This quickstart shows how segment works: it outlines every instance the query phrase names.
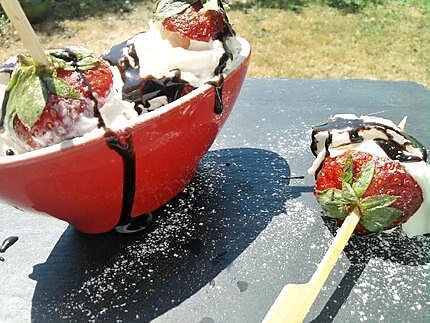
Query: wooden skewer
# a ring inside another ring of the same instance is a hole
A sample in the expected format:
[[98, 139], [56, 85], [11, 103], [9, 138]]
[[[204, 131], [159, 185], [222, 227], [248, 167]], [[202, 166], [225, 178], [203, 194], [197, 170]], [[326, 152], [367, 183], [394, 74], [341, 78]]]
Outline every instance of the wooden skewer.
[[39, 65], [46, 66], [50, 64], [45, 54], [42, 46], [39, 40], [27, 18], [21, 6], [17, 0], [0, 0], [0, 3], [11, 22], [14, 26], [18, 33], [24, 45], [32, 57], [35, 62]]
[[284, 287], [274, 303], [264, 318], [263, 323], [298, 323], [303, 321], [336, 263], [353, 232], [360, 219], [359, 209], [355, 209], [351, 214], [347, 216], [329, 249], [326, 253], [315, 272], [308, 283], [302, 284], [289, 284]]

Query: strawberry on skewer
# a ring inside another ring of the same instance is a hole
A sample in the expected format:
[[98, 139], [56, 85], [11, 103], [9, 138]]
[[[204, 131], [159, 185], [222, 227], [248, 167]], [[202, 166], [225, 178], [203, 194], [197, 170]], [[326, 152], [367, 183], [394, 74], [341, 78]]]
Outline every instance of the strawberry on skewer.
[[284, 322], [302, 322], [305, 318], [354, 231], [358, 233], [377, 233], [394, 227], [400, 224], [414, 220], [417, 229], [410, 230], [413, 226], [409, 226], [409, 234], [414, 235], [430, 232], [430, 166], [426, 164], [427, 151], [418, 141], [404, 132], [404, 124], [397, 126], [389, 120], [375, 117], [358, 117], [354, 115], [336, 115], [326, 123], [313, 129], [311, 149], [316, 158], [309, 172], [317, 177], [314, 192], [318, 201], [327, 215], [338, 220], [341, 224], [331, 245], [308, 282], [300, 284], [289, 284], [285, 286], [266, 315], [263, 323]]
[[355, 230], [357, 234], [375, 233], [392, 228], [408, 220], [421, 205], [423, 198], [421, 188], [411, 175], [406, 172], [405, 168], [400, 162], [381, 157], [375, 157], [368, 153], [351, 150], [335, 157], [326, 157], [316, 179], [314, 191], [318, 201], [328, 216], [336, 219], [341, 223], [349, 213], [357, 207], [361, 215], [361, 219]]

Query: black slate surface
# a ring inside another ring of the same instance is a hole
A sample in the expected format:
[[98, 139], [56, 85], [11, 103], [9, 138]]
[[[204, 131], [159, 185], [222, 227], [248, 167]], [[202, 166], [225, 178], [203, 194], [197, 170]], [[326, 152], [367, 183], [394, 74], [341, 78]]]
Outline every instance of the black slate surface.
[[[0, 240], [16, 234], [21, 239], [4, 254], [5, 262], [0, 262], [0, 322], [106, 321], [205, 322], [259, 322], [285, 284], [307, 282], [333, 238], [334, 227], [324, 219], [312, 194], [313, 178], [307, 177], [302, 180], [288, 177], [304, 175], [313, 158], [309, 148], [309, 129], [336, 113], [374, 114], [399, 121], [406, 113], [409, 117], [408, 130], [430, 148], [430, 90], [414, 83], [353, 80], [326, 80], [252, 79], [246, 81], [235, 109], [220, 135], [201, 165], [194, 180], [184, 192], [156, 213], [156, 220], [147, 232], [125, 237], [113, 233], [95, 236], [82, 235], [58, 220], [25, 213], [0, 203]], [[396, 232], [369, 238], [354, 238], [339, 261], [306, 321], [325, 322], [367, 321], [406, 322], [430, 322], [430, 298], [428, 288], [430, 281], [430, 239], [428, 235], [410, 239]]]

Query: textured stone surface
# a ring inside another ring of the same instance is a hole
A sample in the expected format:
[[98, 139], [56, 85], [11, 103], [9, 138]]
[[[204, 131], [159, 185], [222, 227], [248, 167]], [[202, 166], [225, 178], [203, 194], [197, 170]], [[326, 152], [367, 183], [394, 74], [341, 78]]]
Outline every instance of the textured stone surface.
[[[430, 90], [413, 83], [352, 80], [301, 80], [251, 79], [246, 82], [235, 108], [223, 131], [202, 163], [194, 180], [184, 192], [156, 213], [156, 221], [147, 232], [125, 237], [114, 234], [87, 236], [79, 233], [58, 220], [22, 212], [0, 203], [0, 240], [14, 234], [21, 239], [4, 254], [5, 262], [0, 263], [0, 322], [44, 322], [64, 320], [186, 322], [259, 322], [285, 284], [307, 282], [333, 238], [334, 227], [322, 218], [320, 210], [312, 194], [313, 178], [307, 177], [302, 180], [288, 177], [303, 175], [313, 159], [309, 149], [309, 129], [336, 113], [374, 114], [399, 121], [405, 114], [409, 116], [409, 131], [430, 148]], [[319, 322], [338, 322], [353, 321], [422, 322], [430, 320], [430, 298], [427, 287], [430, 283], [430, 236], [409, 239], [396, 232], [369, 238], [354, 238], [339, 261], [307, 319]]]

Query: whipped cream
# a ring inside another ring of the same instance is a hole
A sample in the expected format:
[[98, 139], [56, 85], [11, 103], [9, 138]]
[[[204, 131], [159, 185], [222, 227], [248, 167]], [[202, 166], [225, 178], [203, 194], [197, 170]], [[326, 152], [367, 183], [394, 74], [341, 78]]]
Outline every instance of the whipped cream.
[[[109, 95], [103, 99], [103, 105], [99, 111], [106, 127], [112, 130], [123, 129], [132, 123], [138, 117], [139, 113], [151, 111], [167, 104], [179, 98], [184, 87], [190, 85], [195, 88], [209, 82], [222, 82], [222, 74], [232, 70], [240, 57], [241, 43], [233, 36], [227, 36], [222, 41], [218, 40], [207, 42], [180, 39], [177, 34], [164, 30], [159, 23], [150, 22], [148, 31], [139, 34], [124, 42], [113, 47], [104, 57], [110, 65], [113, 77], [113, 85]], [[74, 116], [69, 114], [66, 106], [58, 106], [57, 113], [63, 116], [65, 123], [70, 118], [71, 130], [67, 129], [70, 136], [66, 139], [83, 136], [97, 129], [99, 125], [98, 119], [94, 115], [94, 102], [87, 98], [88, 113]], [[0, 134], [0, 155], [6, 155], [7, 150], [17, 154], [35, 149], [22, 142], [6, 120], [3, 124], [3, 130]], [[0, 103], [4, 101], [5, 90], [16, 62], [16, 58], [12, 58], [0, 66]], [[33, 138], [37, 144], [42, 147], [50, 145], [61, 140], [51, 137], [56, 134], [50, 133], [48, 137]], [[78, 47], [81, 51], [85, 49]], [[93, 92], [94, 97], [98, 96]]]
[[426, 164], [427, 158], [427, 151], [415, 139], [404, 132], [404, 122], [400, 123], [401, 128], [389, 120], [377, 117], [364, 116], [358, 117], [352, 114], [339, 114], [332, 117], [328, 123], [315, 127], [312, 133], [312, 140], [311, 149], [316, 158], [308, 171], [311, 175], [316, 175], [321, 167], [325, 157], [329, 156], [334, 157], [343, 153], [347, 150], [353, 150], [366, 152], [379, 157], [387, 157], [400, 162], [419, 185], [423, 194], [423, 201], [420, 207], [408, 221], [402, 224], [403, 231], [410, 237], [423, 234], [430, 233], [430, 165]]
[[[159, 79], [165, 77], [172, 77], [172, 72], [176, 70], [181, 70], [181, 79], [187, 82], [192, 86], [197, 87], [214, 78], [216, 69], [227, 50], [231, 52], [232, 57], [237, 57], [241, 49], [239, 41], [234, 37], [227, 37], [224, 42], [217, 40], [206, 42], [191, 40], [183, 40], [174, 33], [163, 30], [161, 24], [150, 21], [148, 31], [140, 33], [128, 40], [112, 48], [110, 52], [105, 55], [106, 59], [115, 65], [123, 58], [127, 58], [133, 67], [137, 67], [140, 79], [154, 78]], [[232, 65], [233, 60], [228, 58], [226, 67], [224, 71], [228, 71]], [[135, 55], [130, 55], [129, 51], [132, 46]]]

